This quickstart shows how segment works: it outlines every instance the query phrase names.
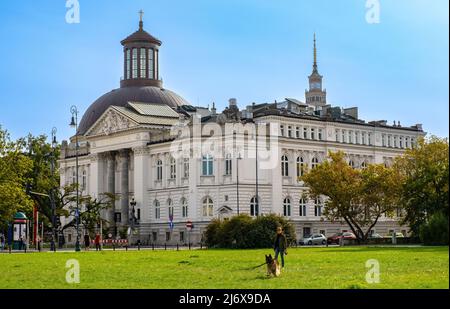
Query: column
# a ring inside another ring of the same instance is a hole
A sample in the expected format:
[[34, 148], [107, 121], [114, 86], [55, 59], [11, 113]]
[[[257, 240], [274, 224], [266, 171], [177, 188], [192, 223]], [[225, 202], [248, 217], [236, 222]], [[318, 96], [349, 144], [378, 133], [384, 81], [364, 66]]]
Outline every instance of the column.
[[129, 225], [129, 154], [128, 150], [122, 150], [119, 152], [120, 162], [120, 169], [119, 167], [121, 183], [120, 181], [121, 194], [120, 198], [121, 212], [121, 221], [122, 225]]
[[149, 176], [150, 172], [149, 159], [149, 152], [147, 146], [143, 146], [141, 147], [133, 148], [134, 156], [134, 196], [136, 203], [136, 209], [141, 209], [141, 223], [147, 223], [150, 216], [150, 212], [148, 207], [147, 198], [147, 190], [149, 186]]
[[[106, 190], [108, 193], [115, 194], [115, 166], [116, 164], [115, 159], [115, 155], [113, 152], [109, 152], [106, 156], [107, 166], [107, 183]], [[110, 225], [113, 229], [114, 231], [115, 225], [115, 204], [112, 208], [108, 209], [108, 213], [106, 217], [106, 218]]]

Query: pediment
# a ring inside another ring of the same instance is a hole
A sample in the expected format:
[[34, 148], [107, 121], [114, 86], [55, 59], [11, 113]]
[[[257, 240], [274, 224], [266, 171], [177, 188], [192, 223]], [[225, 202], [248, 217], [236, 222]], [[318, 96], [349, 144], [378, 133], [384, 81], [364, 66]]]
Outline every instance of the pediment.
[[85, 135], [90, 136], [105, 135], [105, 136], [113, 134], [118, 132], [127, 130], [139, 126], [136, 122], [119, 112], [113, 107], [109, 107], [103, 114], [94, 124], [91, 128], [88, 129]]

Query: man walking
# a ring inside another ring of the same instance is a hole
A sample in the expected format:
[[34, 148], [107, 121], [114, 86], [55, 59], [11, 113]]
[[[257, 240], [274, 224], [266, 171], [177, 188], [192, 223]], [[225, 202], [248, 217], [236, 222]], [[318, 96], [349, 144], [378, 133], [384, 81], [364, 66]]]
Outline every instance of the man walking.
[[101, 246], [100, 244], [101, 242], [101, 238], [98, 232], [95, 237], [95, 240], [94, 240], [96, 248], [96, 251], [101, 251]]
[[278, 255], [280, 255], [281, 259], [281, 266], [284, 267], [284, 257], [287, 253], [287, 241], [282, 228], [281, 226], [278, 226], [276, 232], [277, 233], [275, 239], [274, 244], [275, 258], [278, 262]]

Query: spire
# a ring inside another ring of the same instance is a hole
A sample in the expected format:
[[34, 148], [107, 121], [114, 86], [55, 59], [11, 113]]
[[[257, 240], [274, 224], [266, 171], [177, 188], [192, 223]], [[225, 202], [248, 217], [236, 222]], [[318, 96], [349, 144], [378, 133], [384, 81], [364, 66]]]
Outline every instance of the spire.
[[318, 72], [317, 67], [317, 56], [316, 39], [316, 35], [314, 32], [314, 59], [313, 68], [313, 72]]
[[143, 29], [143, 18], [144, 12], [142, 9], [138, 12], [140, 16], [139, 29], [141, 32]]

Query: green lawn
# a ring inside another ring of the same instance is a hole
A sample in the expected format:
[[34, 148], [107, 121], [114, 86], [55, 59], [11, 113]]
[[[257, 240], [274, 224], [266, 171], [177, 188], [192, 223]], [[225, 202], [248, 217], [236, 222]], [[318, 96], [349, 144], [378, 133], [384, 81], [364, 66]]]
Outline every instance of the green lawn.
[[[286, 267], [280, 277], [267, 279], [264, 266], [256, 269], [250, 269], [264, 261], [264, 254], [272, 252], [268, 250], [203, 250], [181, 251], [135, 251], [72, 252], [16, 254], [0, 254], [0, 288], [252, 288], [261, 289], [286, 288], [449, 288], [449, 256], [448, 247], [383, 247], [331, 247], [327, 248], [291, 248], [286, 259]], [[69, 284], [65, 282], [66, 273], [65, 262], [73, 257], [79, 261], [81, 270], [79, 284]], [[368, 259], [377, 259], [380, 264], [380, 284], [368, 284], [365, 279], [367, 269], [365, 264]]]

